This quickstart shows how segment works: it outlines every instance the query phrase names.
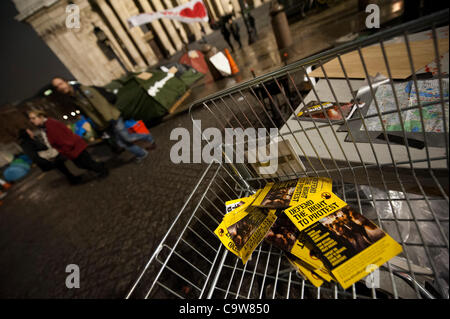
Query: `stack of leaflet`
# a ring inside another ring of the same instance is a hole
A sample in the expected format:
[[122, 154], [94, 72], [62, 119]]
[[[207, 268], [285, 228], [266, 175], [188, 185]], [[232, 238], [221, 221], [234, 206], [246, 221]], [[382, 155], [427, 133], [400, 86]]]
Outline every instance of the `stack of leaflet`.
[[292, 266], [307, 280], [319, 288], [325, 282], [335, 281], [346, 289], [403, 251], [401, 246], [391, 237], [369, 220], [333, 193], [331, 179], [320, 177], [306, 177], [278, 183], [270, 183], [251, 196], [226, 202], [227, 212], [215, 232], [225, 247], [241, 259], [244, 264], [251, 258], [252, 253], [263, 240], [283, 250]]

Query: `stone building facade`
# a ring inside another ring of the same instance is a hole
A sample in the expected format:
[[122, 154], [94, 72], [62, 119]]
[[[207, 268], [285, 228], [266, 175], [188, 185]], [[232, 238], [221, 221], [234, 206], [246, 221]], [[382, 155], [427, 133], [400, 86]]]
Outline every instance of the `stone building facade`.
[[[140, 27], [129, 28], [127, 22], [128, 17], [141, 13], [165, 10], [189, 1], [186, 0], [26, 0], [12, 0], [19, 13], [15, 19], [24, 22], [29, 23], [78, 81], [90, 85], [104, 85], [128, 71], [139, 71], [157, 63], [162, 59], [173, 55], [190, 41], [199, 40], [204, 32], [209, 35], [212, 31], [208, 23], [200, 23], [184, 24], [180, 22], [166, 19], [161, 19]], [[203, 0], [207, 7], [210, 19], [216, 20], [221, 16], [233, 11], [239, 15], [240, 9], [239, 0]], [[68, 11], [68, 7], [74, 4], [79, 11], [79, 28], [68, 28], [65, 23], [72, 11]], [[255, 7], [262, 4], [263, 0], [246, 1]]]

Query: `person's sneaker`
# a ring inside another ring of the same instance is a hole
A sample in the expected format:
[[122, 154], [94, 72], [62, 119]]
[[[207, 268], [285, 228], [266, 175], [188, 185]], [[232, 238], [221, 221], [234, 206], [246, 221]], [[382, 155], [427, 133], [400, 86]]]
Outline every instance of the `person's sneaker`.
[[146, 152], [143, 156], [137, 157], [135, 158], [137, 159], [135, 159], [137, 163], [143, 162], [141, 161], [144, 160], [147, 156], [148, 158], [148, 152]]

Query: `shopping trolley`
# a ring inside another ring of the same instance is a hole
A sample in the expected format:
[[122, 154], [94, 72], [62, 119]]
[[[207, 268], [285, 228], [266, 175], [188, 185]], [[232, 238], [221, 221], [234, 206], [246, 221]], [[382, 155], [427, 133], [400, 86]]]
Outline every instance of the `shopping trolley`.
[[[224, 134], [226, 127], [242, 132], [249, 128], [278, 128], [276, 138], [268, 137], [267, 143], [278, 143], [278, 167], [271, 171], [264, 170], [266, 163], [211, 160], [164, 237], [127, 294], [127, 298], [411, 298], [448, 298], [448, 216], [448, 178], [449, 156], [448, 131], [448, 61], [448, 10], [394, 27], [288, 65], [277, 70], [207, 97], [190, 106], [192, 120], [200, 119], [199, 114], [206, 114]], [[225, 214], [225, 201], [250, 195], [268, 182], [287, 180], [304, 176], [323, 176], [332, 178], [335, 193], [381, 227], [402, 245], [403, 253], [382, 266], [376, 274], [376, 284], [361, 280], [345, 291], [336, 283], [326, 283], [317, 289], [297, 274], [287, 261], [282, 251], [264, 242], [253, 252], [251, 260], [244, 264], [227, 250], [213, 233]], [[326, 102], [352, 102], [351, 117], [339, 108], [330, 114], [324, 106], [316, 117], [308, 114], [302, 118], [300, 113], [309, 102], [322, 105]], [[431, 53], [427, 67], [416, 65], [420, 59], [416, 51], [418, 43]], [[379, 50], [377, 65], [373, 66], [374, 56], [367, 56], [371, 50]], [[401, 57], [401, 63], [393, 61], [392, 56]], [[434, 93], [429, 100], [423, 91]], [[250, 151], [250, 144], [247, 139], [245, 151]], [[310, 84], [309, 90], [304, 90], [304, 83]], [[203, 144], [212, 140], [206, 136]]]

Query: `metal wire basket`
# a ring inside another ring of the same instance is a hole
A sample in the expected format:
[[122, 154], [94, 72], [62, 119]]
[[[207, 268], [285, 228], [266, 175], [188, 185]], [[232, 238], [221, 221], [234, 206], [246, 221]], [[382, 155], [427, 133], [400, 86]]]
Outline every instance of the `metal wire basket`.
[[[449, 57], [442, 52], [442, 45], [448, 45], [448, 10], [401, 25], [307, 58], [208, 97], [191, 105], [191, 118], [196, 120], [194, 109], [202, 108], [208, 111], [224, 134], [226, 127], [243, 131], [248, 128], [278, 128], [277, 141], [284, 148], [278, 153], [279, 168], [273, 173], [260, 173], [261, 163], [233, 163], [213, 161], [209, 164], [156, 250], [127, 294], [127, 298], [423, 298], [448, 298], [448, 178], [449, 156], [448, 131], [448, 64], [441, 62]], [[324, 176], [333, 178], [333, 192], [375, 222], [402, 245], [403, 253], [380, 268], [380, 286], [368, 288], [362, 281], [345, 290], [333, 282], [317, 289], [299, 276], [286, 260], [280, 250], [264, 242], [254, 252], [250, 261], [244, 265], [224, 248], [213, 232], [225, 214], [225, 201], [246, 196], [269, 182], [297, 178], [303, 176]], [[309, 103], [346, 102], [352, 100], [364, 103], [364, 107], [355, 107], [351, 116], [346, 116], [340, 107], [335, 114], [328, 113], [323, 106], [319, 115], [302, 117], [297, 114]], [[417, 43], [422, 41], [432, 50], [431, 64], [424, 70], [417, 63]], [[434, 84], [440, 95], [431, 102], [420, 94], [423, 84]], [[402, 79], [396, 74], [398, 67], [392, 59], [392, 47], [397, 47], [396, 56], [401, 58], [405, 75]], [[379, 50], [382, 63], [374, 66], [381, 74], [374, 74], [373, 57], [367, 55], [374, 49]], [[348, 54], [359, 62], [359, 79], [348, 66]], [[409, 84], [409, 104], [404, 103], [404, 86]], [[411, 128], [411, 116], [415, 116], [418, 131]], [[381, 100], [387, 96], [394, 102], [388, 105]], [[430, 119], [429, 114], [441, 114]]]

